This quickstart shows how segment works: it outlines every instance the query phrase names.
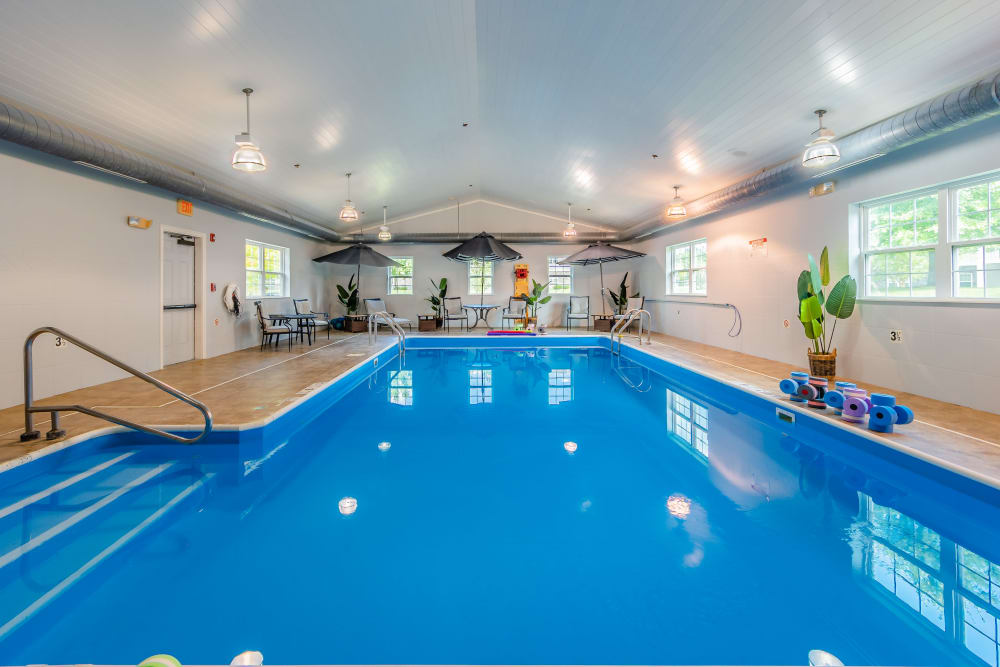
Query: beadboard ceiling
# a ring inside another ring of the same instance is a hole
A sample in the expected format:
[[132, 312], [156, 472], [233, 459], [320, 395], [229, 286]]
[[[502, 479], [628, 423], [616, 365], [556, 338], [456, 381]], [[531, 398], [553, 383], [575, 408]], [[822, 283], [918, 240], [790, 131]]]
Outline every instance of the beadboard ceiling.
[[[850, 132], [1000, 66], [995, 37], [1000, 31], [1000, 4], [994, 0], [708, 0], [350, 0], [104, 0], [100, 2], [7, 0], [0, 11], [0, 96], [266, 197], [341, 231], [336, 214], [345, 196], [344, 171], [353, 170], [353, 198], [370, 224], [380, 220], [383, 203], [393, 219], [446, 205], [449, 199], [494, 201], [562, 216], [572, 200], [576, 217], [602, 227], [621, 228], [648, 219], [669, 202], [675, 182], [692, 199], [798, 152], [815, 125], [812, 109], [828, 108], [827, 125], [841, 133]], [[244, 128], [243, 86], [252, 86], [251, 130], [271, 164], [263, 174], [240, 174], [229, 167], [233, 136]]]

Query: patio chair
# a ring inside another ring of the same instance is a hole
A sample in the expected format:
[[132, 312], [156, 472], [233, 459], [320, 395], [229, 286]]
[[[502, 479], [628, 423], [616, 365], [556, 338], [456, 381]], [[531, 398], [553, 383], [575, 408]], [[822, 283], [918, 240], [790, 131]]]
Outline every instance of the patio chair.
[[468, 314], [464, 309], [460, 297], [447, 297], [442, 300], [443, 304], [444, 314], [443, 318], [447, 330], [450, 331], [450, 320], [461, 320], [468, 329]]
[[572, 320], [583, 320], [587, 329], [590, 329], [590, 305], [589, 296], [570, 296], [568, 308], [566, 312], [566, 327], [569, 331]]
[[525, 319], [527, 302], [524, 297], [516, 296], [510, 296], [508, 306], [503, 309], [501, 319], [501, 327], [505, 324], [507, 320]]
[[296, 314], [313, 314], [318, 316], [317, 318], [308, 320], [306, 326], [315, 330], [324, 326], [327, 330], [328, 340], [330, 339], [330, 331], [332, 327], [329, 314], [325, 312], [317, 311], [312, 310], [309, 298], [292, 299]]
[[293, 328], [286, 323], [275, 323], [265, 318], [261, 301], [254, 301], [256, 312], [262, 336], [260, 349], [263, 351], [265, 343], [270, 343], [273, 338], [276, 345], [280, 340], [280, 335], [287, 335], [288, 339], [289, 351], [291, 351], [292, 339], [294, 332]]
[[[408, 327], [412, 332], [412, 322], [406, 318], [396, 317], [395, 313], [389, 312], [382, 298], [365, 298], [364, 301], [366, 309], [369, 315], [380, 312], [387, 312], [390, 317], [395, 324]], [[379, 324], [386, 326], [385, 322], [376, 321], [376, 331]]]

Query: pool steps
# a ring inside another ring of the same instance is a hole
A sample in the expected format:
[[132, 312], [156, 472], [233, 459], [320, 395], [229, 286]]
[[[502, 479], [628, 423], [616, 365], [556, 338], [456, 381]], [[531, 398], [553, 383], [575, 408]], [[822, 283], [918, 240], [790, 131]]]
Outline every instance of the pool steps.
[[0, 498], [0, 640], [63, 594], [103, 562], [120, 551], [164, 515], [203, 489], [215, 473], [202, 473], [177, 461], [150, 463], [135, 462], [135, 451], [113, 450], [88, 456], [77, 462], [70, 462], [43, 475], [29, 478], [4, 490]]

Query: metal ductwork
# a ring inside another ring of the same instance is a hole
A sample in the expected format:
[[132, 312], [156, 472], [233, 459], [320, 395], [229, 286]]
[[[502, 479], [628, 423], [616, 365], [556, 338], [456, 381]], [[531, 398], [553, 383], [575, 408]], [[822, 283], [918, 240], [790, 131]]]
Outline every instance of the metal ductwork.
[[8, 103], [0, 102], [0, 138], [17, 144], [136, 181], [150, 184], [177, 194], [221, 207], [262, 222], [275, 225], [327, 241], [340, 241], [340, 235], [327, 227], [294, 215], [282, 207], [275, 206], [211, 180], [103, 139], [58, 123]]
[[[359, 242], [375, 245], [382, 243], [405, 244], [450, 244], [461, 243], [474, 237], [478, 232], [465, 233], [447, 232], [418, 232], [416, 233], [393, 233], [391, 241], [385, 242], [378, 240], [377, 234], [353, 234], [342, 238], [340, 242]], [[493, 234], [497, 239], [505, 243], [536, 244], [551, 244], [584, 245], [600, 241], [611, 241], [616, 234], [598, 232], [582, 233], [570, 238], [564, 237], [561, 232], [546, 233], [542, 232], [510, 232]]]
[[[973, 83], [944, 94], [838, 139], [836, 143], [842, 158], [829, 169], [819, 171], [803, 167], [799, 156], [765, 169], [737, 183], [685, 204], [688, 214], [684, 222], [729, 208], [793, 183], [822, 178], [914, 144], [1000, 114], [1000, 70]], [[672, 221], [662, 217], [624, 231], [618, 241], [636, 241], [668, 229]]]

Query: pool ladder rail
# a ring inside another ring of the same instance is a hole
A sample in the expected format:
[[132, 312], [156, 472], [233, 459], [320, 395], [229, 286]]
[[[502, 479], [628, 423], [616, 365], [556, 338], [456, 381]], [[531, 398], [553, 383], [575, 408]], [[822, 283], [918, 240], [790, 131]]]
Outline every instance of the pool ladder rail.
[[406, 338], [406, 334], [390, 314], [386, 311], [378, 311], [368, 315], [368, 341], [371, 345], [377, 335], [377, 327], [380, 322], [385, 324], [397, 335], [400, 354], [401, 358], [405, 356]]
[[[615, 322], [610, 331], [611, 341], [611, 353], [620, 355], [621, 351], [621, 339], [625, 334], [622, 332], [626, 331], [633, 321], [638, 317], [638, 334], [636, 337], [640, 346], [642, 345], [643, 327], [643, 318], [645, 317], [647, 326], [646, 331], [646, 344], [651, 344], [651, 315], [648, 310], [637, 308], [633, 308], [625, 312], [623, 317]], [[618, 345], [616, 350], [616, 335]]]
[[[24, 347], [24, 404], [25, 432], [19, 437], [22, 442], [38, 439], [41, 433], [33, 428], [33, 413], [50, 412], [51, 428], [46, 434], [46, 439], [52, 440], [65, 436], [67, 432], [59, 428], [59, 412], [78, 412], [122, 426], [184, 444], [192, 444], [204, 438], [212, 429], [213, 419], [211, 411], [205, 404], [144, 372], [138, 370], [66, 332], [54, 327], [45, 326], [37, 329], [26, 337]], [[34, 405], [32, 351], [34, 340], [44, 333], [50, 333], [62, 341], [66, 341], [148, 383], [199, 410], [204, 418], [204, 425], [201, 432], [194, 437], [188, 438], [153, 427], [140, 424], [81, 405]]]

